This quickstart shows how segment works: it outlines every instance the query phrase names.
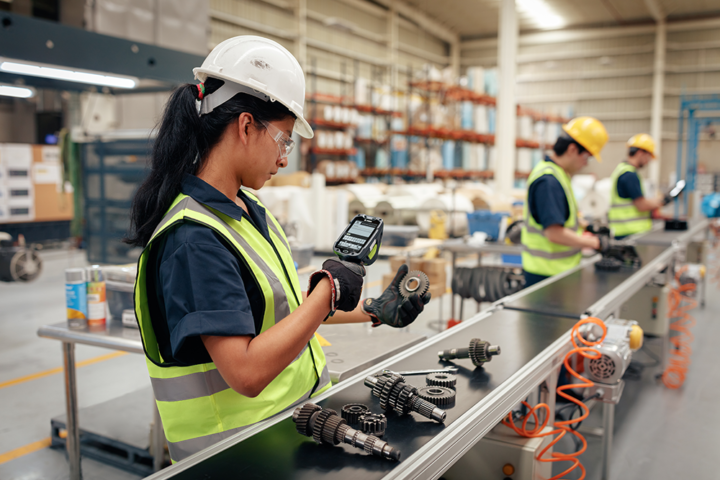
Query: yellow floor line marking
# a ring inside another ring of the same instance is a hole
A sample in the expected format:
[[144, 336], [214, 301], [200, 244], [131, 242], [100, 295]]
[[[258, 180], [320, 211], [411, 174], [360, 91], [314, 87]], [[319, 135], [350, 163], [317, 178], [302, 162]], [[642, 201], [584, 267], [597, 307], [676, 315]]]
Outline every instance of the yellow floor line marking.
[[[0, 383], [0, 389], [11, 386], [27, 382], [33, 380], [60, 373], [63, 371], [63, 366], [32, 374], [21, 377]], [[76, 368], [78, 368], [119, 357], [127, 354], [127, 352], [118, 351], [112, 353], [96, 357], [79, 362], [76, 363]]]
[[317, 338], [319, 342], [321, 347], [332, 346], [332, 344], [319, 334], [316, 331], [315, 335]]
[[46, 438], [26, 445], [10, 451], [0, 455], [0, 464], [2, 464], [17, 458], [42, 449], [51, 446], [51, 437]]

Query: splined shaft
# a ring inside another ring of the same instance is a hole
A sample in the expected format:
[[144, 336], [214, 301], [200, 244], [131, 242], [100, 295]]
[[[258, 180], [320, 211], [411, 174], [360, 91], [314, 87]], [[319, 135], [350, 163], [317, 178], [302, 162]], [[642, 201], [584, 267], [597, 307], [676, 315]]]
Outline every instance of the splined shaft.
[[357, 448], [362, 449], [369, 454], [396, 461], [400, 460], [400, 452], [392, 447], [386, 442], [375, 436], [366, 434], [347, 425], [346, 420], [340, 417], [337, 412], [331, 409], [325, 409], [313, 403], [307, 403], [302, 406], [296, 408], [293, 414], [293, 420], [299, 433], [312, 438], [318, 443], [323, 443], [331, 445], [337, 445], [341, 443], [345, 443]]
[[492, 345], [488, 342], [477, 338], [471, 340], [468, 348], [457, 348], [438, 352], [439, 359], [446, 360], [470, 358], [475, 366], [479, 367], [486, 363], [491, 361], [493, 356], [501, 354], [501, 350], [499, 346]]
[[446, 412], [438, 408], [433, 404], [424, 400], [418, 396], [418, 389], [405, 383], [402, 376], [394, 374], [385, 374], [380, 377], [372, 376], [365, 377], [364, 384], [372, 389], [373, 395], [380, 399], [380, 407], [387, 411], [393, 410], [400, 415], [406, 415], [411, 412], [416, 412], [425, 417], [433, 420], [439, 423], [443, 423], [446, 417]]

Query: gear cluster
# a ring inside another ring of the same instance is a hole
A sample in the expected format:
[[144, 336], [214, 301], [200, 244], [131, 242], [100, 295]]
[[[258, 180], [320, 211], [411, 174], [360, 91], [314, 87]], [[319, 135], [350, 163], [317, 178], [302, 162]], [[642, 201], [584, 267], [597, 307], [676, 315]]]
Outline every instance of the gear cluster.
[[340, 417], [336, 411], [331, 409], [325, 409], [313, 403], [308, 403], [302, 406], [297, 407], [293, 413], [293, 420], [299, 433], [305, 436], [311, 437], [319, 444], [337, 445], [341, 443], [345, 443], [357, 448], [362, 449], [369, 454], [396, 461], [400, 460], [400, 452], [392, 447], [386, 442], [374, 435], [370, 435], [354, 429], [349, 426], [344, 418]]
[[479, 367], [486, 363], [491, 361], [493, 356], [501, 354], [500, 346], [492, 345], [487, 341], [482, 340], [478, 338], [472, 338], [468, 348], [457, 348], [441, 351], [438, 354], [439, 358], [443, 360], [470, 358], [475, 366]]
[[431, 403], [419, 397], [417, 388], [405, 383], [404, 379], [401, 375], [391, 374], [379, 376], [369, 376], [364, 380], [365, 385], [371, 388], [374, 396], [379, 398], [381, 408], [386, 411], [394, 411], [399, 415], [406, 415], [412, 412], [416, 412], [425, 417], [440, 423], [443, 423], [446, 417], [446, 412], [438, 408]]

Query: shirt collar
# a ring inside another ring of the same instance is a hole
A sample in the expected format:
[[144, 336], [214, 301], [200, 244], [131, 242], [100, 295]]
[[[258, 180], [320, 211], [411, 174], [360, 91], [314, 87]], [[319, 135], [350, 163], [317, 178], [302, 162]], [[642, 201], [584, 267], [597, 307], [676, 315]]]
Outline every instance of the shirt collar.
[[547, 162], [550, 162], [555, 163], [553, 159], [552, 161], [552, 158], [547, 155], [546, 155], [544, 160]]
[[[216, 189], [201, 179], [193, 175], [186, 174], [182, 181], [181, 188], [182, 193], [192, 197], [193, 199], [234, 219], [240, 221], [244, 215], [247, 215], [244, 210], [233, 201]], [[260, 208], [255, 201], [251, 199], [240, 190], [237, 195], [242, 198], [250, 210], [254, 210]]]

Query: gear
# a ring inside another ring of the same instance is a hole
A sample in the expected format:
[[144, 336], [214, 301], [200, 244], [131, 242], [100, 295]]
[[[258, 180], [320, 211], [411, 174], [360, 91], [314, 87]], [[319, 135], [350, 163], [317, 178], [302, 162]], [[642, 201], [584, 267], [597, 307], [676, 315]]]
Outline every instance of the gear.
[[449, 388], [455, 388], [457, 381], [457, 376], [447, 373], [443, 373], [437, 372], [435, 373], [431, 373], [426, 376], [426, 384], [429, 386], [439, 386]]
[[415, 294], [421, 297], [429, 290], [429, 279], [427, 275], [420, 271], [411, 271], [404, 276], [399, 285], [399, 291], [402, 297], [406, 299]]
[[488, 354], [488, 350], [489, 342], [480, 340], [476, 338], [471, 340], [469, 347], [469, 356], [475, 366], [481, 366], [482, 364], [491, 360], [491, 358]]
[[403, 377], [395, 374], [391, 374], [384, 379], [385, 383], [382, 390], [380, 397], [380, 402], [382, 410], [388, 410], [392, 408], [392, 404], [388, 403], [389, 398], [394, 387], [398, 384], [403, 382]]
[[410, 413], [411, 409], [411, 404], [410, 400], [412, 396], [417, 395], [417, 388], [407, 385], [405, 385], [398, 393], [398, 397], [397, 401], [394, 406], [394, 410], [400, 415], [406, 415]]
[[363, 404], [348, 404], [343, 406], [341, 410], [341, 416], [350, 424], [357, 424], [361, 416], [369, 411], [369, 407]]
[[337, 440], [336, 433], [342, 425], [347, 425], [347, 423], [344, 419], [337, 415], [330, 415], [327, 419], [323, 427], [321, 436], [322, 436], [323, 443], [334, 445], [336, 445], [341, 442]]
[[294, 410], [293, 419], [296, 424], [296, 428], [299, 433], [306, 436], [312, 436], [312, 429], [310, 425], [310, 420], [313, 414], [323, 409], [316, 404], [308, 403]]
[[429, 387], [424, 387], [418, 390], [418, 396], [423, 399], [437, 406], [442, 406], [450, 404], [455, 401], [456, 395], [454, 390], [448, 388], [437, 386], [427, 386]]
[[602, 258], [602, 259], [595, 263], [595, 269], [603, 271], [617, 271], [624, 265], [621, 261], [615, 258], [610, 257]]
[[332, 416], [337, 416], [337, 412], [331, 409], [324, 409], [319, 412], [314, 420], [312, 435], [314, 440], [319, 444], [323, 443], [323, 431], [326, 423], [328, 419]]
[[380, 437], [384, 435], [387, 425], [387, 420], [385, 415], [380, 414], [366, 413], [360, 417], [359, 422], [363, 433]]

